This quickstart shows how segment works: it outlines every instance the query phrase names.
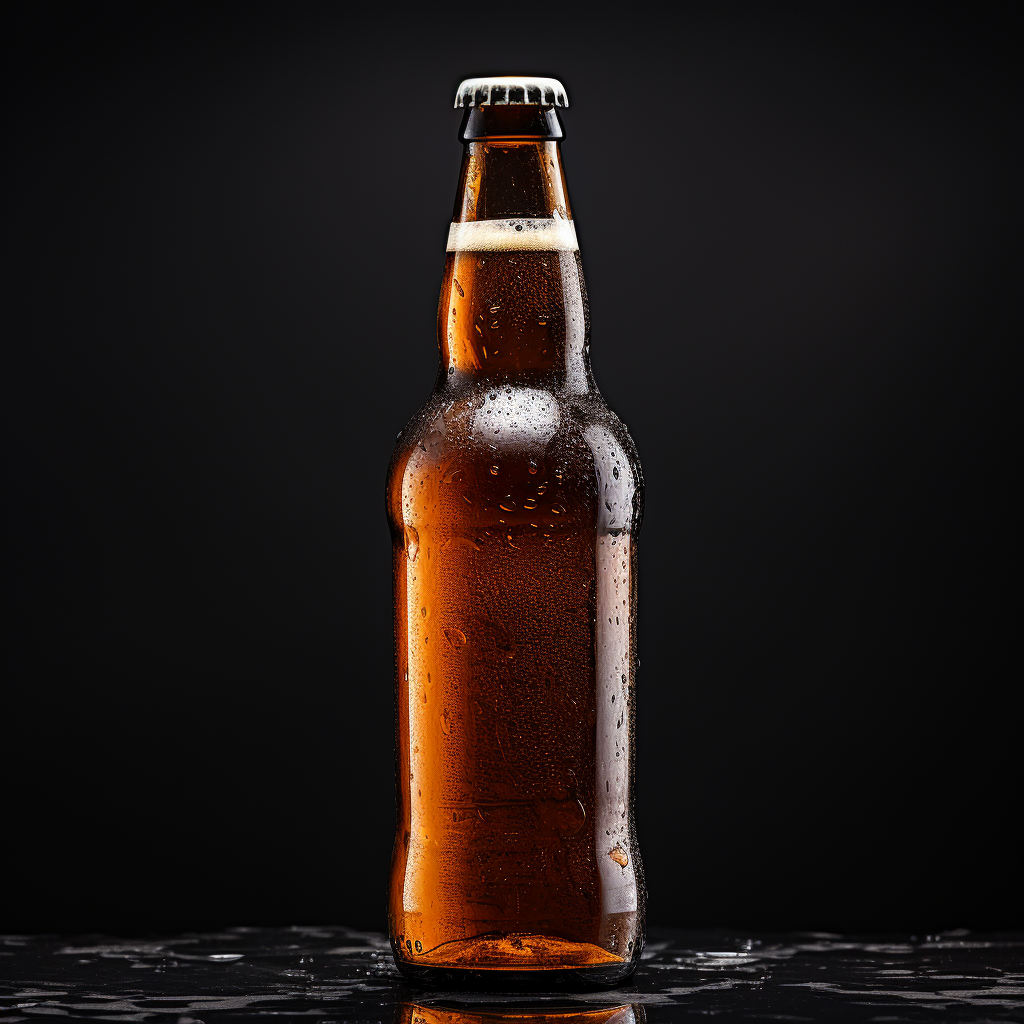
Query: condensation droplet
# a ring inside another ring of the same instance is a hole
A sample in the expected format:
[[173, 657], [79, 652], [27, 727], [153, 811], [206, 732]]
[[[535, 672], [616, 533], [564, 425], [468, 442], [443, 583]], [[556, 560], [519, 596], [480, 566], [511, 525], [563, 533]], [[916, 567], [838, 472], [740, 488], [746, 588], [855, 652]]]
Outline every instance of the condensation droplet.
[[608, 854], [611, 859], [625, 869], [628, 863], [628, 857], [625, 851], [617, 844]]
[[457, 648], [466, 644], [467, 640], [466, 635], [460, 630], [456, 628], [445, 628], [444, 633], [445, 637], [452, 646]]
[[415, 562], [419, 548], [419, 539], [418, 532], [415, 527], [409, 526], [405, 526], [405, 542], [407, 554], [410, 561]]

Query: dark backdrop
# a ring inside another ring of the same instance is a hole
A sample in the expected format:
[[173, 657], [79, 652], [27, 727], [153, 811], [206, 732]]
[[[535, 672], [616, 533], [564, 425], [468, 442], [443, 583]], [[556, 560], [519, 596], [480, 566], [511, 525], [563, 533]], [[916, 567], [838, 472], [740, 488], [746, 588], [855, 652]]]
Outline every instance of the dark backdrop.
[[452, 96], [461, 76], [504, 72], [558, 75], [568, 86], [566, 165], [591, 296], [595, 376], [638, 444], [649, 488], [641, 545], [637, 814], [654, 924], [841, 930], [1019, 926], [1009, 884], [1021, 865], [1009, 834], [1018, 810], [1019, 727], [1008, 703], [1020, 680], [1015, 520], [1011, 523], [1019, 305], [1017, 112], [1011, 108], [1009, 25], [976, 7], [970, 21], [789, 13], [771, 16], [725, 6], [664, 21], [637, 8], [605, 20], [597, 8], [508, 10], [503, 17], [454, 5], [410, 21], [391, 8], [354, 22], [332, 7], [253, 13], [37, 6], [6, 10], [13, 259], [8, 272], [8, 666], [3, 702], [4, 885], [3, 928], [141, 931], [238, 923], [340, 922], [381, 929], [394, 816], [390, 556], [382, 490], [393, 439], [433, 384], [435, 306], [460, 155]]

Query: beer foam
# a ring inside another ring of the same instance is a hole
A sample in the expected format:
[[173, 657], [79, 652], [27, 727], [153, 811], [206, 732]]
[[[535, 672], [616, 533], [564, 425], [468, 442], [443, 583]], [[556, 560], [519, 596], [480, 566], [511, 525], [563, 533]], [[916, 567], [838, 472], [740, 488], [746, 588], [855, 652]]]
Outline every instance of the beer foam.
[[520, 218], [451, 223], [447, 243], [447, 252], [480, 251], [513, 251], [520, 250], [577, 251], [578, 245], [574, 225], [571, 220], [558, 216], [551, 218]]

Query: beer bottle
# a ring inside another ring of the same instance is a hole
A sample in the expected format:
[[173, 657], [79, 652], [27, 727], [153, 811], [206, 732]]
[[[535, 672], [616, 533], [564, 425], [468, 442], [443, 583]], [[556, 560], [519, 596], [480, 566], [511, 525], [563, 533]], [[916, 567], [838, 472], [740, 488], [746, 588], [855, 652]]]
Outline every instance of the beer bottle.
[[398, 817], [390, 884], [389, 927], [397, 965], [408, 977], [447, 984], [546, 982], [614, 983], [631, 974], [644, 942], [644, 885], [632, 814], [637, 538], [643, 512], [643, 483], [633, 442], [597, 390], [590, 366], [588, 302], [560, 152], [563, 130], [557, 108], [567, 105], [565, 90], [554, 78], [469, 79], [459, 86], [455, 106], [465, 108], [460, 135], [465, 146], [436, 319], [440, 364], [433, 392], [399, 436], [387, 483], [387, 508], [393, 541]]

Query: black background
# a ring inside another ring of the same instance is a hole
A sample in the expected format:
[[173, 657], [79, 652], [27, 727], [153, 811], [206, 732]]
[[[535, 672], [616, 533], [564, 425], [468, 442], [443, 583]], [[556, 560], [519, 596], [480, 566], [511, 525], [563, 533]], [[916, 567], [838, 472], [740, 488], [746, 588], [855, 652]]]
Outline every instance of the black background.
[[382, 929], [394, 810], [389, 543], [382, 488], [394, 437], [432, 387], [435, 307], [461, 151], [451, 97], [462, 76], [528, 72], [562, 77], [571, 98], [564, 155], [591, 298], [595, 375], [637, 442], [648, 484], [641, 553], [637, 813], [654, 925], [873, 930], [1019, 926], [1012, 830], [1019, 802], [1017, 549], [1010, 493], [1019, 474], [1013, 353], [1019, 343], [1018, 150], [1009, 23], [992, 9], [961, 18], [759, 13], [729, 5], [664, 21], [651, 10], [435, 8], [412, 20], [390, 5], [354, 21], [332, 7], [212, 15], [207, 9], [6, 7], [13, 261], [8, 272], [8, 679], [3, 694], [3, 846], [10, 854], [0, 924], [9, 929], [156, 930], [230, 924], [334, 922]]

